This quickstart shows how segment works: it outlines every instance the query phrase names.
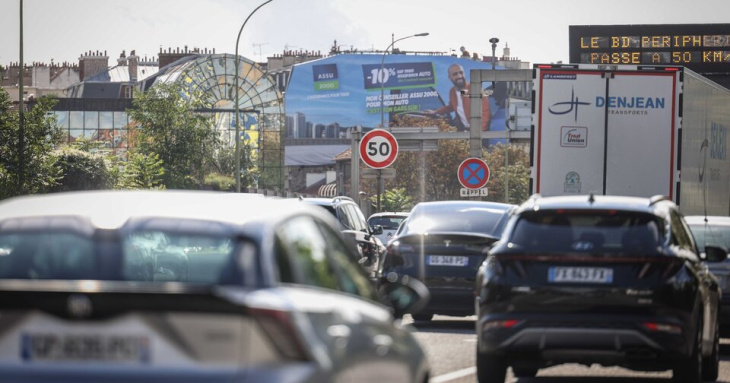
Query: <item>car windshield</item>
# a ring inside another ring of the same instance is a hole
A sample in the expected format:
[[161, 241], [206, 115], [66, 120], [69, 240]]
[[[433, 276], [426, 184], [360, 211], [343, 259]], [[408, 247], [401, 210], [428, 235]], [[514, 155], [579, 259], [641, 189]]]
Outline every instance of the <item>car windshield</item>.
[[576, 252], [599, 253], [653, 253], [664, 238], [663, 227], [653, 215], [611, 211], [591, 211], [589, 212], [539, 212], [522, 214], [518, 220], [509, 242], [529, 252]]
[[698, 246], [703, 253], [705, 250], [705, 245], [708, 244], [720, 245], [730, 249], [730, 226], [724, 225], [691, 224], [690, 228]]
[[443, 232], [459, 232], [480, 233], [495, 236], [501, 235], [503, 221], [506, 216], [506, 211], [502, 209], [468, 206], [422, 206], [416, 209], [412, 212], [404, 230], [405, 234], [414, 233]]
[[115, 280], [159, 282], [171, 281], [204, 284], [218, 284], [231, 280], [233, 244], [230, 239], [222, 237], [169, 233], [158, 231], [135, 231], [130, 233], [119, 243], [115, 241], [98, 241], [88, 237], [70, 233], [28, 233], [0, 235], [0, 278], [4, 279]]
[[404, 216], [380, 216], [378, 217], [374, 217], [370, 219], [369, 224], [372, 227], [378, 225], [382, 226], [383, 229], [388, 230], [396, 230], [406, 217]]

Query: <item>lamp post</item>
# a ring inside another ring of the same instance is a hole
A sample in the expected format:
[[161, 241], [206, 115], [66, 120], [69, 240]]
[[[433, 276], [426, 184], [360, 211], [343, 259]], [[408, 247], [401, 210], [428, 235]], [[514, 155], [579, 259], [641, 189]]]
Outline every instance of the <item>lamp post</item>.
[[430, 33], [419, 33], [394, 40], [386, 49], [383, 53], [381, 61], [381, 66], [380, 71], [378, 75], [378, 79], [380, 83], [381, 92], [380, 96], [381, 118], [381, 123], [380, 127], [383, 128], [385, 127], [384, 120], [384, 83], [386, 77], [384, 71], [384, 63], [385, 57], [388, 51], [396, 42], [404, 40], [410, 38], [415, 37], [419, 37], [428, 36]]
[[19, 86], [18, 94], [19, 104], [19, 108], [18, 151], [18, 190], [20, 194], [25, 194], [25, 178], [24, 174], [25, 170], [24, 166], [25, 162], [24, 154], [25, 148], [25, 138], [24, 115], [25, 108], [24, 97], [24, 71], [23, 44], [23, 0], [20, 0], [19, 5], [19, 23], [20, 29], [19, 52], [19, 78], [18, 82]]
[[239, 30], [236, 42], [234, 62], [235, 70], [235, 139], [235, 157], [236, 155], [235, 163], [236, 193], [240, 193], [241, 189], [241, 176], [240, 145], [240, 136], [239, 113], [239, 58], [238, 51], [241, 34], [247, 22], [256, 11], [273, 0], [267, 0], [254, 9], [247, 17]]
[[496, 56], [495, 52], [497, 44], [499, 41], [499, 39], [495, 37], [491, 38], [490, 38], [489, 42], [491, 43], [492, 51], [492, 70], [496, 69], [495, 68], [496, 60]]

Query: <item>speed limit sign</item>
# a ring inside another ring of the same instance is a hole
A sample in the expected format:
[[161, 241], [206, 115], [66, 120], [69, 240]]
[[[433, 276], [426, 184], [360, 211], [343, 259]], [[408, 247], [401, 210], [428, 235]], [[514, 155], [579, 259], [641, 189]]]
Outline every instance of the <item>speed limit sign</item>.
[[388, 131], [381, 129], [375, 129], [370, 131], [363, 136], [359, 146], [360, 156], [363, 162], [371, 168], [380, 169], [390, 166], [396, 159], [398, 152], [398, 145], [394, 136]]

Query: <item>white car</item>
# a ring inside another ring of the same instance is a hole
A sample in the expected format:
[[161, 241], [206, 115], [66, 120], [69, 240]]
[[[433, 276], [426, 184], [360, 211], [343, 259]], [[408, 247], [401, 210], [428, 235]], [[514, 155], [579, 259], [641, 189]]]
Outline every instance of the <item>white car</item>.
[[382, 227], [382, 233], [375, 236], [385, 245], [392, 239], [401, 223], [409, 216], [409, 212], [379, 212], [371, 215], [368, 220], [369, 226], [374, 229], [377, 225]]

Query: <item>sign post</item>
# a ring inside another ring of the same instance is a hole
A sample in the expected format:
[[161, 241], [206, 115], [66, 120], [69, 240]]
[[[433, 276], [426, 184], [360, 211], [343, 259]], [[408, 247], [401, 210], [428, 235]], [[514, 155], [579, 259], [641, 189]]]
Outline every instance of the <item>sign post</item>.
[[381, 212], [382, 169], [386, 168], [394, 162], [398, 154], [398, 144], [396, 139], [389, 131], [381, 129], [375, 129], [366, 133], [360, 141], [359, 150], [360, 157], [365, 164], [374, 169], [377, 169], [377, 212]]
[[457, 173], [458, 179], [463, 187], [460, 191], [460, 196], [465, 197], [473, 197], [488, 196], [488, 189], [485, 187], [488, 182], [490, 175], [490, 171], [488, 165], [482, 159], [473, 157], [465, 160], [460, 164]]

